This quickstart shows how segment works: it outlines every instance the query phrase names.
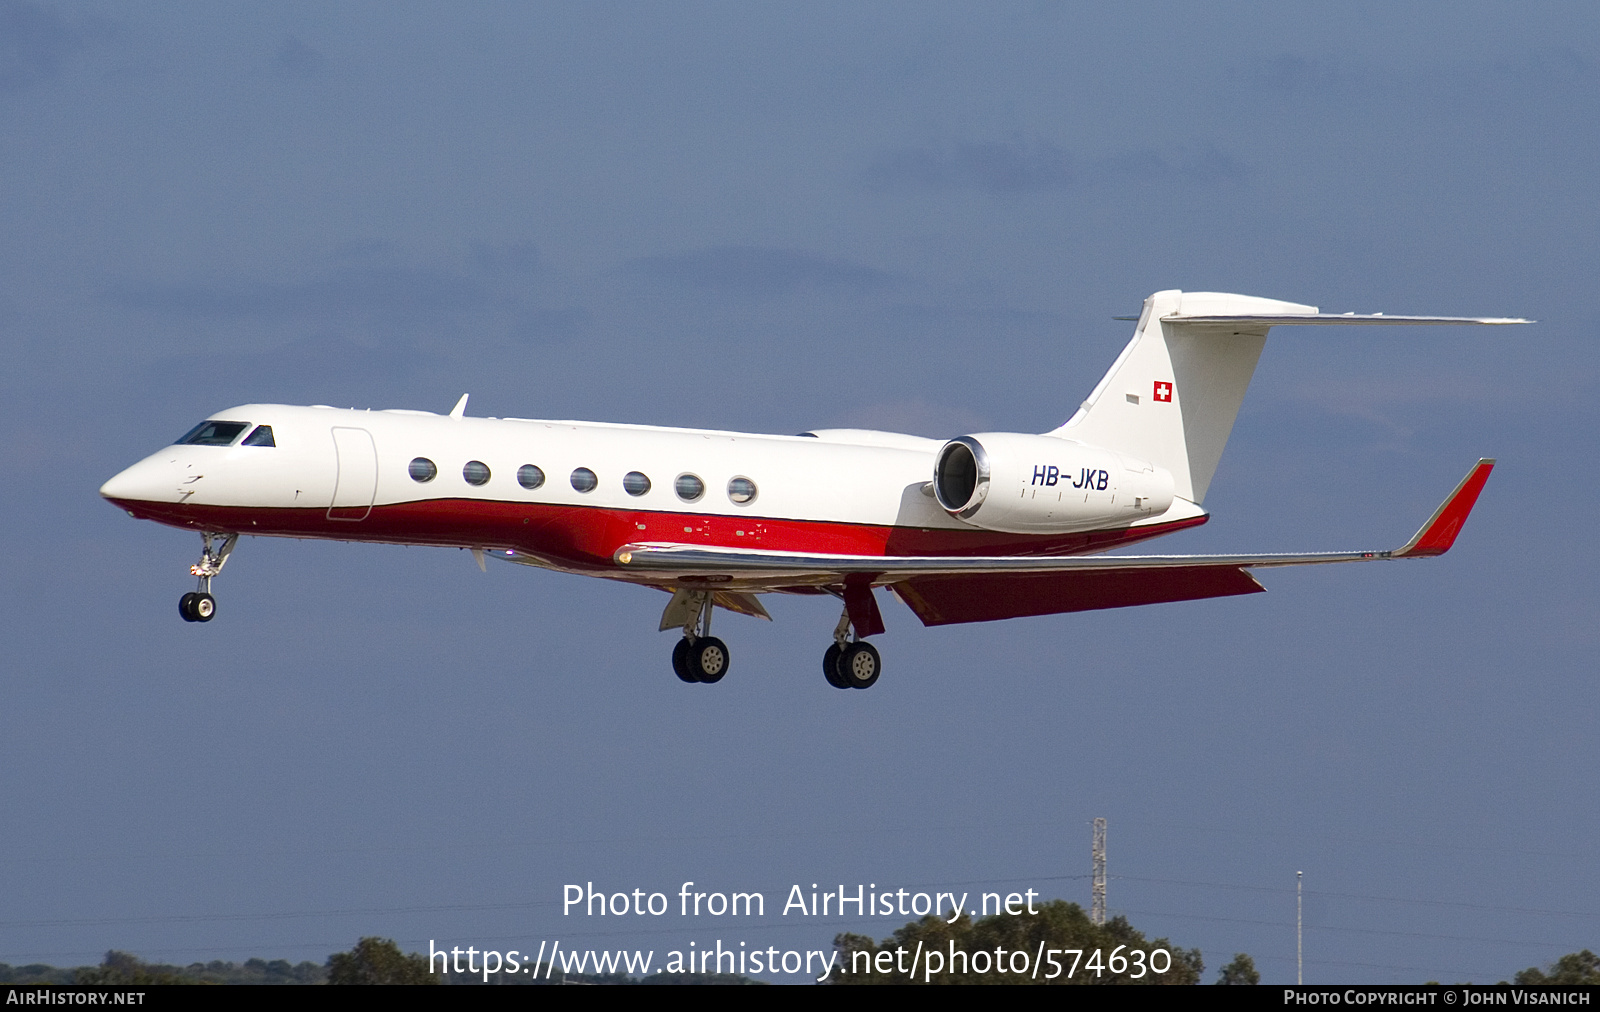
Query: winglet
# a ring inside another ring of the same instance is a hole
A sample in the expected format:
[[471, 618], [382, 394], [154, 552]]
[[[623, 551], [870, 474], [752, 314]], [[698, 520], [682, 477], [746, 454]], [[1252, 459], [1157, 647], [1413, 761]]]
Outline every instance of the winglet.
[[457, 419], [463, 418], [468, 400], [469, 395], [464, 393], [450, 412], [449, 417]]
[[1391, 554], [1390, 558], [1429, 557], [1441, 555], [1448, 551], [1475, 504], [1496, 462], [1494, 458], [1482, 458], [1473, 468], [1427, 522], [1405, 546]]

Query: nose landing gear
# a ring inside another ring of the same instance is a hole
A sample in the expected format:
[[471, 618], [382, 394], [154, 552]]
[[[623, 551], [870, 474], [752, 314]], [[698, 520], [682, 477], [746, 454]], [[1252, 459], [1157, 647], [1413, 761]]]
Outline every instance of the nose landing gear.
[[215, 599], [208, 593], [191, 592], [185, 594], [180, 598], [179, 607], [180, 614], [185, 621], [196, 622], [209, 622], [215, 613]]
[[[179, 610], [181, 617], [187, 622], [209, 622], [216, 613], [216, 602], [210, 591], [211, 579], [220, 572], [237, 541], [238, 533], [230, 533], [225, 536], [214, 532], [204, 532], [202, 557], [191, 568], [191, 573], [198, 578], [197, 591], [184, 594], [180, 599]], [[220, 545], [214, 550], [213, 540], [221, 537]]]

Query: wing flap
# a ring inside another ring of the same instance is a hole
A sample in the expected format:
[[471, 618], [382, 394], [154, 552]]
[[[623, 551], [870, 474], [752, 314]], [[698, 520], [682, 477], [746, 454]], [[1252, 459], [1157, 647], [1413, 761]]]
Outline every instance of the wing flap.
[[1228, 566], [1187, 566], [1148, 571], [1111, 570], [1014, 575], [924, 576], [892, 585], [892, 589], [926, 625], [934, 626], [1261, 593], [1264, 589], [1245, 569]]

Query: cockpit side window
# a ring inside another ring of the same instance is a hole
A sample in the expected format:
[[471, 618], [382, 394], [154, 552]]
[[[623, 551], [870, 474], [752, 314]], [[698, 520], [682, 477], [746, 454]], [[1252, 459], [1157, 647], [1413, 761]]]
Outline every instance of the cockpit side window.
[[269, 425], [259, 425], [242, 441], [241, 446], [266, 447], [276, 447], [272, 430]]
[[251, 423], [215, 420], [206, 420], [192, 429], [176, 442], [176, 445], [230, 446], [240, 434], [250, 427]]

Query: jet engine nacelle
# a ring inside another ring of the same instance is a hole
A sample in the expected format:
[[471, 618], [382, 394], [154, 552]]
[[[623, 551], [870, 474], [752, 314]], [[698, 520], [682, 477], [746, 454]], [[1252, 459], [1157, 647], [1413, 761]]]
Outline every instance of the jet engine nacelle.
[[933, 485], [935, 499], [953, 516], [984, 530], [1023, 534], [1064, 533], [1102, 528], [1111, 523], [1134, 521], [1165, 513], [1174, 499], [1174, 481], [1170, 472], [1147, 462], [1054, 436], [1011, 433], [984, 433], [959, 437], [943, 445], [936, 458]]

